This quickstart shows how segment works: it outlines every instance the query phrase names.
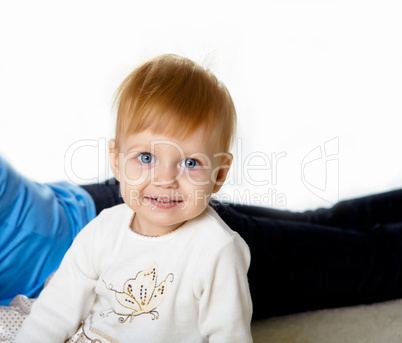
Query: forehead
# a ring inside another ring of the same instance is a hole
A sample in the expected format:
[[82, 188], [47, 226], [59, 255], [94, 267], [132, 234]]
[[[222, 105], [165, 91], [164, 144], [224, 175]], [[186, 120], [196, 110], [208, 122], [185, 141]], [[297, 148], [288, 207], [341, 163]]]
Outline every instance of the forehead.
[[120, 144], [121, 150], [129, 151], [141, 149], [151, 149], [155, 150], [171, 149], [175, 149], [178, 151], [182, 151], [186, 154], [205, 153], [203, 154], [212, 155], [218, 152], [216, 148], [218, 146], [217, 142], [213, 139], [211, 134], [208, 134], [204, 127], [200, 127], [183, 137], [177, 137], [167, 134], [156, 133], [148, 129], [140, 132], [125, 135]]

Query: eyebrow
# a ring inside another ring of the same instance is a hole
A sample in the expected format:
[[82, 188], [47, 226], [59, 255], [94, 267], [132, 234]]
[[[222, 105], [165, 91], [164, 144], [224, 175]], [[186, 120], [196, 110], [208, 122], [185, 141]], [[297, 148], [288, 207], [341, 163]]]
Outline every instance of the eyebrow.
[[148, 145], [141, 143], [137, 143], [135, 144], [130, 147], [129, 147], [127, 151], [130, 152], [135, 149], [142, 148], [144, 150], [149, 150], [149, 145]]

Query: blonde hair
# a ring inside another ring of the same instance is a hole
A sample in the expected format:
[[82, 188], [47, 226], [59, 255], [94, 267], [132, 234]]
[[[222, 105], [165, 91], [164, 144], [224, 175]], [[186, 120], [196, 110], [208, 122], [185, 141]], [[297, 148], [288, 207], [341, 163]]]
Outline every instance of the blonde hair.
[[184, 137], [193, 132], [201, 125], [205, 125], [205, 132], [209, 135], [206, 139], [216, 139], [222, 152], [228, 152], [235, 135], [236, 125], [236, 113], [232, 98], [225, 85], [219, 81], [213, 73], [203, 68], [189, 59], [174, 55], [163, 55], [145, 62], [128, 75], [117, 90], [115, 102], [118, 106], [116, 132], [116, 142], [119, 146], [119, 140], [126, 135], [140, 132], [147, 129], [157, 133], [169, 135], [173, 137]]

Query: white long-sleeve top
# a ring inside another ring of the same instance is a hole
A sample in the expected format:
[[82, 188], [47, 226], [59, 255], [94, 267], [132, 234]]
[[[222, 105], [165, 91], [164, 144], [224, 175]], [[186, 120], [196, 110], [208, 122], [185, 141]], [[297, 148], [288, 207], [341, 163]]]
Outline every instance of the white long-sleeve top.
[[156, 237], [141, 236], [128, 228], [134, 212], [123, 204], [104, 211], [84, 228], [76, 238], [55, 275], [38, 299], [16, 338], [15, 343], [62, 343], [75, 333], [80, 324], [84, 320], [84, 332], [89, 339], [104, 342], [150, 342], [195, 343], [202, 342], [243, 343], [252, 342], [250, 327], [252, 308], [247, 278], [250, 256], [248, 247], [239, 235], [231, 230], [209, 206], [200, 216], [167, 235]]

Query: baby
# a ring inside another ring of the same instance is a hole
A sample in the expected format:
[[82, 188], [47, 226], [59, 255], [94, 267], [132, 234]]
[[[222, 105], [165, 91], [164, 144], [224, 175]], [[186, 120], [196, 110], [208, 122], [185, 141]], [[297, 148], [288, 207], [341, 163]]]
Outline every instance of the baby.
[[188, 59], [172, 55], [163, 55], [147, 62], [137, 68], [124, 80], [117, 93], [118, 112], [115, 139], [110, 142], [110, 154], [111, 168], [120, 185], [124, 203], [104, 211], [80, 232], [49, 285], [42, 292], [16, 338], [17, 343], [51, 343], [64, 342], [75, 333], [79, 342], [156, 342], [189, 343], [206, 342], [243, 343], [252, 342], [250, 327], [252, 308], [247, 276], [250, 259], [249, 249], [243, 240], [225, 224], [209, 205], [210, 195], [219, 191], [227, 176], [232, 160], [229, 149], [235, 133], [236, 115], [232, 99], [226, 87], [211, 73]]

